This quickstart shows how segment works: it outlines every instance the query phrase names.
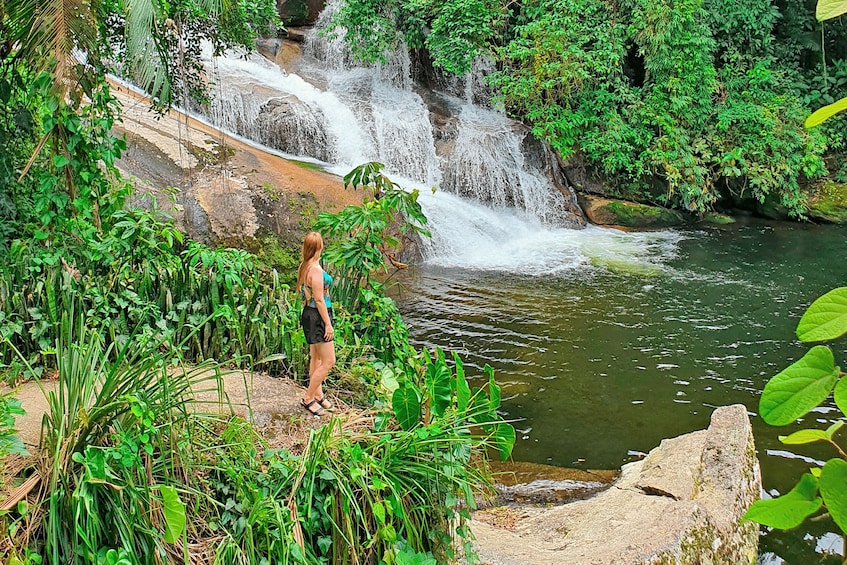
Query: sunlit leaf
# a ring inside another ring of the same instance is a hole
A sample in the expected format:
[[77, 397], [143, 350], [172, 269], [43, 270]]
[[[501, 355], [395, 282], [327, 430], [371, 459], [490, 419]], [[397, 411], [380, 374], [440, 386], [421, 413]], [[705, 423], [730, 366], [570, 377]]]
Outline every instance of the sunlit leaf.
[[801, 477], [799, 482], [790, 492], [777, 498], [755, 501], [741, 519], [780, 529], [791, 529], [801, 524], [805, 519], [818, 511], [822, 505], [822, 499], [817, 496], [818, 480], [809, 473], [805, 473]]
[[803, 342], [814, 342], [834, 339], [847, 333], [847, 287], [841, 287], [832, 290], [821, 296], [812, 303], [803, 315], [797, 326], [796, 335]]
[[839, 420], [831, 425], [825, 432], [827, 439], [832, 439], [834, 435], [840, 428], [844, 426], [845, 422], [843, 420]]
[[817, 441], [827, 441], [827, 434], [823, 430], [811, 429], [803, 429], [786, 436], [779, 436], [779, 440], [783, 443], [789, 445], [797, 445], [811, 443]]
[[847, 0], [818, 0], [815, 14], [817, 21], [823, 21], [837, 17], [847, 12]]
[[827, 509], [835, 522], [843, 531], [847, 531], [847, 461], [840, 459], [831, 459], [823, 466], [820, 477], [820, 492]]
[[840, 373], [838, 367], [835, 366], [832, 352], [826, 346], [816, 346], [807, 352], [803, 357], [775, 376], [765, 385], [759, 404], [760, 414], [764, 421], [772, 425], [787, 425], [817, 406], [829, 395]]
[[167, 543], [175, 543], [182, 535], [185, 529], [186, 523], [186, 518], [185, 505], [180, 498], [176, 490], [173, 486], [161, 485], [159, 489], [162, 496], [166, 528], [164, 539]]
[[834, 394], [834, 399], [839, 409], [843, 414], [847, 415], [847, 379], [841, 377], [835, 387]]

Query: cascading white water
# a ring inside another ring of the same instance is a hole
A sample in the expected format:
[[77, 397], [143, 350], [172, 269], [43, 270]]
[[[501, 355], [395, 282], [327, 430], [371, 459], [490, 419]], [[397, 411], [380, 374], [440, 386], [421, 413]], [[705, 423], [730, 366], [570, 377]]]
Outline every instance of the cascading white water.
[[[454, 150], [443, 161], [444, 174], [442, 188], [465, 197], [473, 198], [492, 203], [496, 207], [510, 207], [525, 210], [546, 224], [555, 225], [565, 222], [569, 214], [563, 197], [555, 191], [545, 174], [526, 163], [521, 147], [523, 136], [514, 130], [512, 122], [503, 116], [470, 104], [464, 104], [458, 120], [458, 132]], [[485, 179], [484, 184], [480, 184], [480, 177]]]
[[[593, 228], [584, 232], [560, 227], [577, 227], [566, 197], [556, 189], [539, 158], [526, 158], [526, 131], [500, 113], [472, 104], [486, 88], [481, 79], [486, 63], [477, 64], [475, 75], [464, 82], [461, 95], [433, 94], [427, 103], [413, 90], [407, 49], [397, 49], [385, 64], [356, 68], [340, 33], [330, 41], [314, 31], [308, 39], [298, 73], [286, 72], [258, 55], [218, 57], [213, 62], [217, 92], [209, 114], [215, 124], [292, 155], [322, 160], [333, 173], [346, 174], [351, 168], [368, 161], [381, 161], [390, 177], [408, 189], [417, 188], [434, 237], [421, 245], [426, 259], [435, 264], [540, 274], [572, 269], [587, 262], [630, 261], [634, 265], [651, 264], [649, 248], [674, 246], [673, 235], [637, 236]], [[331, 4], [320, 18], [326, 24], [331, 16]]]

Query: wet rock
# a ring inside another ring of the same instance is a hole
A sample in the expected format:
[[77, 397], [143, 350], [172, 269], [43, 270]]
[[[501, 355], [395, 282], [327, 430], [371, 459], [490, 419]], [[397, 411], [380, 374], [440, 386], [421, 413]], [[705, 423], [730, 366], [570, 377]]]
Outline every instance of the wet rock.
[[598, 470], [590, 471], [523, 462], [491, 463], [499, 503], [544, 504], [561, 504], [590, 497], [608, 488], [618, 475], [618, 471]]
[[579, 202], [590, 222], [599, 225], [620, 226], [634, 228], [656, 228], [676, 226], [685, 223], [684, 217], [677, 211], [664, 208], [620, 200], [610, 199], [582, 193], [578, 194]]
[[736, 222], [736, 221], [733, 217], [728, 215], [715, 212], [709, 212], [703, 216], [702, 221], [709, 224], [718, 225], [723, 225], [732, 224]]
[[512, 520], [498, 524], [484, 516], [470, 525], [476, 539], [475, 546], [483, 563], [494, 565], [541, 564], [569, 565], [726, 564], [753, 564], [757, 557], [758, 526], [751, 523], [739, 524], [741, 516], [759, 495], [761, 479], [750, 423], [744, 405], [735, 405], [714, 410], [709, 428], [664, 441], [643, 460], [623, 466], [621, 478], [610, 488], [593, 498], [551, 508], [512, 508]]
[[327, 136], [328, 127], [326, 118], [320, 109], [303, 102], [293, 95], [269, 100], [261, 109], [255, 123], [250, 125], [249, 132], [246, 128], [241, 133], [268, 146], [290, 154], [311, 155], [320, 160], [331, 162], [335, 156], [332, 148], [335, 144], [330, 142]]
[[756, 206], [755, 210], [756, 214], [765, 218], [776, 220], [786, 220], [790, 218], [788, 208], [782, 204], [778, 196], [770, 194], [766, 197], [764, 202], [756, 202]]

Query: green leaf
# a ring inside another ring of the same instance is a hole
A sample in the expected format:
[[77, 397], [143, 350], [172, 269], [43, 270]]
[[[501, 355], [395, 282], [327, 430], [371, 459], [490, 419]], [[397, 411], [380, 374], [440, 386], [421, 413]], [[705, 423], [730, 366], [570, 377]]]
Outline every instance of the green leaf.
[[835, 522], [843, 532], [847, 532], [847, 461], [836, 458], [826, 462], [822, 469], [819, 484], [820, 492], [827, 509]]
[[827, 434], [823, 430], [811, 429], [803, 429], [786, 436], [779, 436], [779, 440], [783, 443], [789, 445], [797, 445], [811, 443], [817, 441], [827, 441]]
[[741, 520], [747, 520], [778, 529], [790, 529], [800, 525], [806, 518], [819, 510], [822, 505], [822, 499], [817, 496], [818, 482], [810, 473], [804, 473], [796, 486], [788, 493], [777, 498], [757, 501], [749, 508]]
[[421, 415], [421, 407], [417, 392], [411, 386], [405, 385], [396, 390], [392, 396], [392, 408], [399, 423], [404, 430], [409, 430], [415, 427], [419, 423]]
[[847, 415], [847, 379], [843, 378], [839, 378], [839, 380], [835, 387], [834, 394], [834, 399], [837, 406], [843, 414]]
[[456, 381], [456, 392], [458, 409], [461, 414], [464, 414], [467, 410], [470, 403], [471, 392], [465, 376], [463, 364], [459, 355], [454, 350], [453, 357], [455, 363]]
[[427, 389], [430, 393], [433, 411], [438, 417], [443, 416], [445, 411], [452, 401], [451, 373], [445, 362], [443, 352], [437, 348], [435, 360], [430, 361], [427, 356], [427, 364], [425, 378]]
[[501, 390], [494, 378], [494, 370], [487, 364], [483, 367], [483, 371], [489, 376], [489, 385], [488, 383], [490, 405], [493, 413], [501, 405]]
[[[825, 432], [827, 439], [832, 440], [835, 434], [840, 428], [844, 426], [845, 422], [843, 420], [839, 420], [831, 425]], [[837, 391], [837, 386], [836, 389]]]
[[181, 500], [177, 492], [175, 487], [162, 485], [159, 489], [162, 496], [166, 528], [164, 538], [165, 542], [173, 544], [181, 537], [185, 529], [186, 523], [186, 516], [185, 505]]
[[803, 342], [814, 342], [835, 339], [847, 332], [847, 287], [841, 287], [832, 290], [820, 297], [812, 303], [803, 315], [797, 326], [796, 335]]
[[847, 0], [818, 0], [815, 13], [817, 21], [823, 21], [837, 17], [847, 12]]
[[57, 155], [53, 157], [54, 165], [58, 168], [64, 167], [70, 163], [70, 160], [66, 157], [62, 155]]
[[502, 461], [506, 461], [510, 455], [516, 440], [516, 433], [514, 428], [511, 424], [505, 423], [501, 423], [497, 425], [495, 433], [495, 441]]
[[803, 357], [775, 376], [766, 384], [759, 402], [759, 412], [764, 421], [772, 425], [787, 425], [816, 407], [829, 395], [840, 373], [839, 368], [835, 366], [832, 352], [826, 346], [816, 346], [807, 352]]

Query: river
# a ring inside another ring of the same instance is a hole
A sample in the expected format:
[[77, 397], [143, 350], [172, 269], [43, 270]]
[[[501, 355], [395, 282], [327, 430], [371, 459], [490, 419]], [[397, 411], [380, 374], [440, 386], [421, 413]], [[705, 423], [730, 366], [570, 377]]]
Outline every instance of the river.
[[[784, 446], [777, 437], [804, 426], [769, 427], [757, 415], [759, 395], [767, 380], [809, 349], [793, 336], [797, 321], [813, 299], [847, 281], [847, 237], [840, 227], [747, 220], [731, 226], [632, 234], [602, 229], [545, 231], [546, 239], [519, 242], [516, 249], [499, 248], [491, 258], [476, 241], [465, 250], [455, 247], [432, 251], [427, 261], [401, 278], [397, 300], [416, 344], [459, 351], [471, 375], [487, 364], [494, 368], [503, 393], [502, 416], [516, 420], [517, 438], [514, 459], [587, 469], [615, 469], [653, 449], [661, 440], [706, 427], [713, 407], [741, 402], [749, 409], [766, 490], [772, 493], [787, 492], [812, 461], [834, 456], [823, 446]], [[823, 521], [788, 532], [763, 533], [759, 564], [841, 563], [827, 551], [841, 551], [842, 543], [833, 524]], [[832, 403], [806, 417], [805, 427], [826, 427], [838, 414]], [[837, 362], [844, 360], [844, 341], [834, 344]]]

